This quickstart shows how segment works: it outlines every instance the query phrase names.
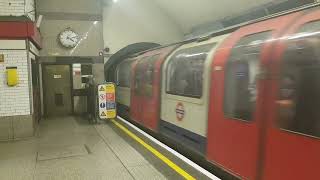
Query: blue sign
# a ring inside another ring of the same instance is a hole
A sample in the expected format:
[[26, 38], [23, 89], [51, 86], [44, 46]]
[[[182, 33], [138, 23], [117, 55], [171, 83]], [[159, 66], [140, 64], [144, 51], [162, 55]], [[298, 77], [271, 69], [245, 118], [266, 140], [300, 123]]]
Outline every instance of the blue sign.
[[116, 107], [116, 103], [114, 102], [107, 102], [107, 106], [106, 109], [115, 109]]
[[103, 102], [101, 103], [100, 104], [100, 108], [105, 108], [106, 106], [107, 105]]

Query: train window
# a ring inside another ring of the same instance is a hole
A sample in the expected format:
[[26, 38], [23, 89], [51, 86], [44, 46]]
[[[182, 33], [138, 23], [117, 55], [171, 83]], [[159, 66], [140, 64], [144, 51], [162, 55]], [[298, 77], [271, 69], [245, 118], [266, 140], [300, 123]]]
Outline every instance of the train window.
[[320, 21], [314, 21], [306, 24], [299, 29], [297, 33], [290, 37], [287, 43], [287, 48], [284, 54], [282, 63], [278, 98], [276, 102], [278, 111], [278, 124], [280, 128], [299, 133], [316, 137], [320, 137], [320, 112], [318, 107], [320, 106], [320, 56], [319, 52], [320, 42]]
[[226, 66], [225, 75], [224, 108], [224, 112], [227, 117], [247, 121], [252, 121], [252, 115], [255, 109], [256, 100], [257, 96], [257, 83], [256, 79], [259, 72], [259, 63], [262, 46], [265, 41], [271, 35], [271, 31], [264, 32], [255, 34], [244, 37], [238, 41], [231, 51], [231, 54], [227, 62]]
[[131, 66], [131, 62], [129, 61], [125, 61], [121, 63], [118, 68], [117, 73], [117, 82], [118, 86], [123, 87], [130, 87], [130, 78]]
[[150, 57], [145, 57], [139, 61], [136, 67], [135, 74], [135, 92], [137, 95], [152, 96], [152, 92], [154, 73], [154, 66], [156, 61], [159, 57], [160, 56], [158, 53], [157, 55], [149, 56]]
[[157, 59], [158, 59], [160, 55], [158, 53], [157, 55], [151, 56], [151, 57], [147, 59], [146, 66], [145, 78], [146, 78], [144, 82], [145, 84], [145, 95], [148, 96], [152, 96], [153, 84], [154, 77], [155, 63]]
[[167, 88], [166, 92], [169, 94], [197, 98], [201, 98], [202, 94], [203, 87], [203, 77], [204, 63], [210, 50], [215, 47], [215, 43], [211, 43], [190, 48], [182, 49], [178, 51], [173, 55], [169, 61], [167, 73]]
[[160, 55], [158, 53], [157, 55], [151, 56], [151, 57], [147, 59], [146, 64], [147, 68], [146, 66], [146, 84], [152, 85], [153, 83], [155, 63], [157, 59], [158, 59]]

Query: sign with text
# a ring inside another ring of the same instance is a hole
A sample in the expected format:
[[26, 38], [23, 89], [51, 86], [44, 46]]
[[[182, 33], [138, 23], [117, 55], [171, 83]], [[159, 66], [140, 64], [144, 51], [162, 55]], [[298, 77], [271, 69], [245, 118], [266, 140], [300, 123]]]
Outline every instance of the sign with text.
[[99, 102], [98, 100], [99, 111], [99, 115], [100, 119], [111, 119], [116, 118], [116, 107], [115, 92], [115, 85], [112, 83], [105, 83], [107, 84], [102, 84], [98, 86], [98, 94]]

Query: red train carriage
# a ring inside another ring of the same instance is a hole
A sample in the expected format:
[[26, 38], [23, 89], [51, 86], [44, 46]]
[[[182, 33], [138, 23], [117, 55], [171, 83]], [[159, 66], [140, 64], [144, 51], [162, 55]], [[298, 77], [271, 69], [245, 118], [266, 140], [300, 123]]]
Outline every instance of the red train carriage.
[[[220, 47], [221, 51], [215, 56], [212, 67], [213, 71], [211, 75], [211, 86], [208, 140], [208, 159], [245, 179], [317, 179], [316, 171], [320, 164], [320, 142], [318, 138], [320, 131], [320, 115], [316, 109], [316, 104], [320, 103], [319, 84], [318, 80], [320, 69], [316, 66], [320, 57], [315, 51], [315, 46], [319, 47], [319, 35], [315, 41], [314, 36], [320, 29], [320, 23], [314, 20], [319, 20], [319, 10], [312, 12], [299, 12], [244, 27], [233, 33], [229, 39]], [[292, 42], [297, 37], [301, 40]], [[306, 154], [300, 155], [301, 151]]]
[[210, 110], [208, 124], [208, 142], [207, 155], [209, 160], [217, 163], [236, 174], [247, 179], [256, 179], [260, 156], [261, 146], [260, 147], [262, 129], [266, 116], [263, 101], [269, 91], [264, 89], [266, 80], [258, 76], [265, 70], [270, 58], [272, 47], [274, 40], [280, 37], [281, 33], [300, 13], [296, 13], [247, 26], [241, 28], [232, 34], [219, 48], [212, 65], [210, 103], [209, 108]]
[[[318, 7], [311, 9], [297, 12], [242, 27], [230, 34], [226, 34], [190, 42], [178, 46], [174, 45], [149, 51], [137, 57], [131, 67], [131, 86], [128, 92], [128, 84], [124, 83], [127, 96], [120, 101], [127, 104], [130, 100], [130, 117], [136, 122], [173, 140], [187, 148], [207, 157], [207, 160], [229, 172], [244, 179], [319, 179], [317, 171], [320, 165], [320, 104], [320, 11]], [[127, 74], [125, 82], [129, 82], [127, 73], [122, 74]]]

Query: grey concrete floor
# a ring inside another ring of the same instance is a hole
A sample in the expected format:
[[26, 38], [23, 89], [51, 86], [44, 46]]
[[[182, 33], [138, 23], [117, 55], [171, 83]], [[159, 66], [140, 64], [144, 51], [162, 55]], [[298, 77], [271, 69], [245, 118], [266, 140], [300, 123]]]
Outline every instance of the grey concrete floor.
[[[140, 147], [127, 137], [114, 127], [112, 123], [108, 122], [95, 125], [89, 124], [88, 121], [79, 117], [58, 117], [45, 119], [40, 122], [39, 130], [34, 138], [27, 140], [11, 142], [0, 142], [0, 180], [92, 180], [120, 179], [128, 180], [132, 179], [143, 180], [180, 179], [184, 179], [158, 159], [154, 158], [152, 154], [146, 151], [141, 151]], [[196, 175], [197, 179], [207, 179], [200, 175]]]

